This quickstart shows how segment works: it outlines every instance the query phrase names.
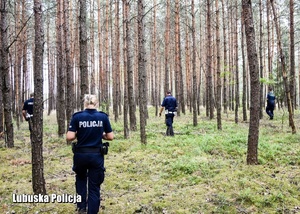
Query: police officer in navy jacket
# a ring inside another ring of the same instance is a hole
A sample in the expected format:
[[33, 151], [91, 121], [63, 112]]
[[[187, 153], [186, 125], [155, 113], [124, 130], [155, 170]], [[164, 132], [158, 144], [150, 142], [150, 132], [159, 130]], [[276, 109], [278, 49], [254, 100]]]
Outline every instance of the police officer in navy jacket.
[[96, 95], [85, 95], [84, 102], [85, 110], [73, 114], [66, 137], [67, 141], [71, 141], [77, 138], [77, 142], [74, 150], [73, 165], [73, 170], [76, 174], [76, 193], [81, 196], [82, 201], [77, 203], [77, 207], [78, 213], [82, 213], [95, 214], [99, 212], [100, 202], [100, 186], [104, 179], [104, 174], [105, 170], [104, 165], [104, 156], [101, 152], [102, 140], [113, 140], [114, 136], [108, 116], [105, 113], [97, 111], [98, 102]]
[[25, 120], [29, 122], [29, 129], [31, 132], [31, 126], [30, 119], [32, 118], [33, 114], [34, 97], [34, 93], [31, 93], [30, 96], [30, 98], [25, 101], [22, 109], [22, 114]]
[[177, 101], [175, 97], [173, 96], [172, 95], [170, 90], [168, 90], [164, 99], [161, 105], [159, 116], [161, 116], [162, 111], [165, 109], [165, 119], [167, 128], [166, 135], [169, 136], [174, 136], [173, 125], [172, 127], [173, 121], [173, 119], [177, 111]]
[[270, 86], [269, 91], [267, 95], [267, 101], [266, 112], [269, 116], [271, 121], [272, 119], [273, 121], [274, 115], [275, 103], [276, 97], [273, 91], [272, 86], [271, 88]]

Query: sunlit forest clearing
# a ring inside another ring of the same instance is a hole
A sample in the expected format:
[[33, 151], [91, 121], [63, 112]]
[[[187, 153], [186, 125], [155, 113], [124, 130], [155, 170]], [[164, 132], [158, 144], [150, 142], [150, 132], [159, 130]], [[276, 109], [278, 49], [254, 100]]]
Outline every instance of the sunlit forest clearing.
[[[150, 106], [147, 127], [147, 145], [141, 145], [139, 131], [130, 133], [130, 139], [124, 139], [122, 121], [117, 122], [111, 121], [116, 137], [110, 144], [109, 154], [105, 157], [106, 177], [101, 187], [101, 213], [295, 213], [300, 212], [300, 160], [299, 133], [293, 135], [288, 125], [288, 115], [285, 111], [276, 109], [274, 121], [270, 121], [266, 116], [260, 121], [260, 126], [258, 152], [259, 165], [246, 165], [247, 142], [249, 122], [241, 122], [235, 125], [233, 112], [223, 116], [223, 130], [218, 130], [215, 118], [211, 120], [205, 117], [204, 109], [198, 118], [200, 123], [195, 128], [191, 123], [192, 114], [188, 113], [175, 118], [174, 125], [175, 137], [164, 137], [165, 129], [164, 118], [156, 117], [154, 108]], [[31, 171], [31, 148], [27, 123], [23, 122], [19, 130], [15, 130], [15, 148], [5, 148], [1, 138], [0, 161], [1, 178], [0, 183], [0, 206], [3, 213], [75, 213], [75, 205], [70, 203], [12, 203], [12, 194], [32, 194]], [[45, 177], [47, 194], [71, 194], [75, 194], [75, 175], [72, 171], [72, 152], [70, 146], [66, 144], [65, 139], [57, 137], [56, 115], [53, 111], [50, 116], [44, 116], [44, 143], [43, 148]], [[299, 112], [295, 111], [295, 123], [299, 131], [300, 125]]]

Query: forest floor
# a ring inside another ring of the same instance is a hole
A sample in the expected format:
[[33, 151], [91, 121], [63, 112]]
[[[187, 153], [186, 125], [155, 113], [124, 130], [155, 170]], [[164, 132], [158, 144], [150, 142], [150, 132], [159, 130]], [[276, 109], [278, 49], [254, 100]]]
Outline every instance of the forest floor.
[[[117, 122], [113, 121], [114, 117], [110, 117], [116, 139], [110, 143], [109, 153], [105, 158], [106, 175], [105, 180], [101, 187], [101, 213], [113, 214], [122, 213], [268, 213], [300, 213], [300, 121], [299, 110], [295, 114], [296, 134], [292, 134], [288, 124], [288, 115], [286, 111], [276, 110], [274, 120], [269, 120], [266, 113], [260, 123], [260, 132], [258, 150], [259, 165], [251, 166], [246, 164], [248, 132], [249, 122], [242, 122], [241, 115], [239, 124], [234, 124], [234, 113], [230, 111], [229, 115], [222, 115], [222, 130], [217, 129], [216, 119], [210, 120], [204, 116], [205, 110], [198, 118], [198, 124], [195, 128], [192, 124], [192, 116], [189, 112], [174, 119], [175, 137], [164, 137], [165, 130], [164, 117], [154, 117], [154, 108], [149, 108], [149, 119], [147, 123], [147, 145], [141, 145], [140, 141], [139, 132], [131, 132], [129, 139], [124, 139], [123, 132], [122, 118]], [[75, 213], [75, 205], [71, 203], [13, 203], [13, 195], [32, 194], [31, 161], [31, 145], [29, 139], [28, 125], [24, 121], [19, 130], [15, 130], [15, 147], [10, 149], [5, 148], [3, 139], [0, 139], [0, 213]], [[56, 116], [54, 112], [49, 116], [44, 116], [44, 138], [43, 142], [44, 172], [47, 194], [52, 195], [75, 194], [74, 175], [72, 168], [72, 154], [70, 146], [66, 144], [65, 139], [57, 137]]]

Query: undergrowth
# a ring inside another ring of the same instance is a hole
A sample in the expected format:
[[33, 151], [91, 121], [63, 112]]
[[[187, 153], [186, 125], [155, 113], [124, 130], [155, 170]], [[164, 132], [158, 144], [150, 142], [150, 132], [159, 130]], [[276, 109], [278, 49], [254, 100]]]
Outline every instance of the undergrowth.
[[[155, 117], [153, 108], [149, 108], [149, 118], [147, 122], [147, 146], [140, 143], [139, 131], [131, 132], [129, 139], [124, 139], [122, 120], [115, 122], [111, 116], [111, 122], [114, 130], [115, 138], [110, 144], [109, 154], [105, 158], [106, 175], [105, 180], [101, 187], [101, 213], [253, 213], [300, 213], [300, 173], [299, 118], [295, 117], [298, 133], [292, 135], [288, 126], [288, 118], [279, 116], [281, 112], [276, 110], [278, 117], [271, 121], [265, 118], [260, 121], [260, 132], [258, 150], [259, 165], [251, 166], [246, 164], [248, 133], [249, 123], [240, 121], [238, 125], [233, 122], [234, 115], [230, 113], [222, 119], [222, 130], [217, 130], [216, 119], [210, 120], [203, 115], [198, 117], [198, 124], [195, 128], [192, 124], [192, 115], [188, 113], [174, 119], [175, 137], [165, 137], [164, 117]], [[15, 130], [15, 147], [11, 149], [5, 148], [2, 138], [0, 142], [0, 208], [5, 213], [74, 213], [75, 205], [70, 203], [12, 203], [12, 194], [32, 194], [31, 167], [31, 149], [27, 124], [22, 123], [20, 130]], [[56, 117], [54, 113], [44, 118], [44, 166], [47, 194], [75, 194], [74, 177], [72, 170], [72, 154], [70, 146], [66, 144], [65, 139], [57, 137]]]

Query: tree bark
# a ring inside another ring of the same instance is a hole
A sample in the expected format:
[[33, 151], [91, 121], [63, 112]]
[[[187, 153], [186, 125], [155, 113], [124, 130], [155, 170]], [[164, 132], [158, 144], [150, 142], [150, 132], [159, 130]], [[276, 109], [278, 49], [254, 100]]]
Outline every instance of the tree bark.
[[[185, 10], [185, 14], [186, 18], [185, 17], [186, 22], [185, 27], [185, 64], [186, 82], [185, 80], [186, 88], [186, 104], [190, 112], [194, 112], [192, 110], [193, 106], [193, 82], [192, 78], [193, 72], [193, 45], [193, 41], [192, 42], [191, 40], [192, 46], [190, 51], [190, 36], [191, 36], [193, 40], [194, 28], [190, 25], [189, 20], [188, 12], [189, 11]], [[193, 2], [191, 2], [191, 10], [193, 10], [194, 4], [193, 6]], [[192, 20], [194, 16], [194, 15], [192, 11], [191, 12]], [[195, 118], [194, 113], [193, 114], [193, 123], [195, 122], [194, 120]], [[185, 6], [187, 6], [187, 0], [185, 0]]]
[[166, 23], [164, 37], [165, 43], [164, 50], [165, 48], [164, 55], [165, 62], [164, 65], [165, 69], [164, 72], [165, 76], [164, 89], [164, 94], [167, 90], [171, 90], [170, 83], [170, 79], [169, 62], [169, 52], [170, 34], [170, 0], [167, 0], [166, 3], [166, 16], [165, 21]]
[[243, 121], [247, 121], [247, 103], [246, 105], [247, 99], [247, 83], [248, 79], [247, 76], [246, 61], [245, 56], [245, 52], [244, 43], [245, 45], [244, 38], [245, 37], [244, 30], [245, 32], [244, 25], [244, 21], [242, 16], [241, 21], [241, 43], [242, 61], [243, 78], [243, 82], [242, 99], [242, 105], [243, 117]]
[[104, 76], [103, 61], [103, 45], [101, 27], [101, 0], [98, 0], [98, 36], [99, 50], [98, 48], [99, 53], [98, 64], [98, 70], [99, 75], [98, 80], [98, 92], [99, 102], [101, 105], [103, 98], [103, 88], [104, 80], [105, 74]]
[[212, 45], [211, 26], [211, 7], [210, 0], [207, 0], [207, 44], [207, 88], [207, 102], [208, 100], [207, 107], [205, 108], [209, 109], [206, 111], [209, 112], [209, 118], [212, 119], [214, 118], [214, 100], [213, 91], [212, 72]]
[[72, 63], [71, 56], [71, 46], [70, 41], [71, 39], [69, 25], [69, 0], [63, 0], [63, 10], [64, 22], [63, 26], [64, 32], [65, 50], [64, 52], [66, 59], [66, 106], [66, 110], [67, 124], [70, 124], [71, 117], [74, 112], [75, 105], [74, 100], [74, 94], [75, 96], [74, 89], [74, 76]]
[[89, 31], [90, 29], [89, 40], [90, 41], [89, 48], [89, 53], [90, 57], [89, 58], [90, 64], [89, 62], [90, 71], [89, 71], [90, 85], [89, 83], [90, 90], [89, 90], [91, 94], [95, 94], [96, 90], [96, 82], [95, 77], [96, 79], [95, 62], [95, 43], [94, 28], [95, 22], [94, 11], [94, 7], [95, 1], [91, 1], [90, 4], [90, 11], [89, 16], [90, 14], [89, 20], [90, 26]]
[[[28, 65], [27, 61], [28, 59], [27, 50], [28, 46], [27, 35], [27, 27], [24, 27], [23, 31], [22, 32], [22, 51], [23, 55], [22, 66], [22, 91], [21, 98], [23, 102], [27, 98], [29, 94], [28, 85]], [[28, 20], [28, 16], [26, 12], [26, 0], [23, 0], [22, 3], [22, 19], [25, 23], [25, 20]], [[23, 122], [23, 117], [21, 117], [21, 118]]]
[[87, 34], [87, 22], [86, 18], [87, 14], [87, 5], [86, 7], [87, 2], [85, 0], [81, 0], [79, 1], [80, 5], [79, 26], [79, 36], [80, 56], [80, 82], [81, 80], [80, 86], [81, 94], [80, 98], [81, 104], [81, 109], [84, 109], [84, 105], [82, 101], [84, 97], [84, 95], [89, 93], [88, 82], [88, 67], [87, 50], [88, 44], [87, 39], [88, 41]]
[[55, 108], [54, 95], [54, 87], [55, 69], [55, 58], [53, 52], [52, 48], [51, 50], [49, 43], [50, 45], [50, 18], [48, 14], [47, 16], [47, 30], [46, 39], [47, 47], [48, 73], [48, 116], [50, 115], [51, 111]]
[[1, 18], [0, 22], [1, 34], [1, 45], [0, 66], [0, 70], [2, 74], [2, 87], [3, 105], [4, 115], [3, 113], [4, 119], [4, 126], [6, 145], [9, 149], [10, 148], [14, 147], [14, 129], [12, 119], [12, 105], [11, 88], [10, 81], [9, 66], [8, 59], [9, 55], [8, 40], [8, 35], [7, 14], [8, 14], [7, 7], [7, 0], [1, 0]]
[[294, 123], [293, 114], [292, 102], [289, 84], [287, 75], [285, 58], [282, 47], [280, 35], [280, 30], [277, 18], [276, 10], [275, 9], [274, 0], [270, 0], [274, 16], [274, 21], [276, 29], [277, 39], [279, 51], [279, 55], [281, 62], [283, 79], [285, 88], [285, 91], [288, 108], [289, 116], [289, 124], [292, 129], [292, 133], [295, 134], [296, 132], [296, 128]]
[[220, 40], [219, 17], [219, 12], [220, 14], [219, 8], [218, 1], [215, 1], [216, 13], [216, 51], [217, 61], [216, 65], [217, 81], [217, 94], [216, 98], [217, 114], [217, 126], [218, 130], [222, 130], [221, 108], [221, 92], [222, 88], [221, 81], [221, 61]]
[[[260, 78], [263, 78], [263, 44], [262, 46], [263, 38], [263, 29], [262, 21], [263, 23], [262, 12], [262, 0], [260, 0], [259, 3], [259, 12], [260, 16], [259, 21], [259, 36], [260, 34], [259, 41], [259, 56], [260, 74]], [[264, 97], [265, 96], [260, 96], [260, 116], [261, 120], [263, 117], [264, 101]], [[261, 95], [263, 95], [263, 84], [261, 81], [260, 86], [260, 91]]]
[[240, 99], [239, 94], [239, 64], [238, 55], [239, 57], [238, 50], [238, 5], [237, 0], [235, 2], [235, 10], [236, 8], [235, 15], [235, 37], [234, 41], [235, 45], [235, 81], [235, 122], [237, 125], [238, 121], [238, 111]]
[[114, 84], [113, 91], [113, 109], [115, 122], [117, 122], [119, 117], [119, 109], [121, 101], [120, 84], [120, 44], [119, 39], [120, 41], [119, 22], [119, 2], [120, 1], [116, 0], [115, 5], [115, 22], [114, 26], [115, 30], [115, 37], [114, 42], [115, 40], [115, 46], [114, 50], [115, 54], [114, 53], [115, 58], [114, 62], [113, 77], [114, 75], [113, 82], [113, 86]]
[[192, 9], [191, 13], [192, 17], [192, 77], [193, 75], [192, 82], [192, 100], [193, 118], [193, 126], [197, 126], [198, 123], [197, 118], [197, 81], [196, 62], [196, 38], [195, 15], [195, 7], [194, 0], [192, 0]]
[[185, 103], [183, 93], [184, 95], [183, 82], [182, 66], [181, 59], [181, 42], [180, 23], [180, 2], [181, 1], [177, 0], [175, 2], [175, 67], [175, 91], [178, 103], [178, 107], [177, 114], [179, 117], [181, 111], [184, 115], [185, 113]]
[[259, 86], [260, 88], [259, 77], [259, 73], [258, 60], [256, 48], [255, 37], [255, 33], [253, 20], [251, 0], [242, 0], [242, 8], [243, 12], [242, 14], [244, 21], [245, 27], [245, 31], [247, 47], [247, 53], [249, 65], [251, 86], [251, 97], [250, 116], [250, 120], [248, 136], [247, 164], [252, 165], [258, 164], [258, 158], [257, 151], [258, 147], [259, 131], [259, 118], [260, 120], [259, 114], [260, 102], [259, 104], [260, 98], [260, 93]]
[[296, 98], [295, 94], [296, 84], [295, 63], [295, 43], [294, 39], [295, 37], [294, 18], [294, 0], [290, 0], [289, 7], [290, 5], [290, 87], [291, 97], [292, 107], [293, 113], [296, 106]]
[[222, 13], [223, 19], [222, 17], [223, 23], [223, 54], [224, 60], [223, 58], [224, 64], [224, 69], [223, 74], [224, 72], [223, 83], [223, 105], [224, 113], [227, 114], [228, 107], [227, 92], [228, 91], [227, 86], [228, 65], [227, 60], [227, 39], [226, 24], [226, 20], [227, 18], [225, 16], [225, 7], [224, 0], [222, 0]]
[[152, 82], [152, 104], [154, 105], [155, 109], [155, 116], [158, 116], [159, 106], [159, 99], [158, 92], [160, 88], [158, 86], [159, 84], [157, 64], [158, 59], [157, 54], [158, 49], [157, 48], [157, 33], [156, 14], [156, 0], [154, 0], [153, 5], [153, 19], [152, 40], [151, 63], [151, 71], [152, 75], [149, 77], [152, 78], [151, 84]]
[[105, 60], [104, 76], [102, 84], [103, 84], [103, 88], [102, 93], [103, 93], [102, 104], [106, 109], [106, 111], [108, 111], [109, 103], [108, 90], [109, 72], [109, 19], [110, 21], [109, 14], [109, 9], [110, 5], [109, 0], [106, 1], [105, 12], [105, 43], [104, 41], [105, 47], [105, 57], [104, 62]]
[[128, 89], [127, 84], [128, 86], [127, 69], [127, 48], [128, 50], [126, 39], [127, 38], [126, 29], [128, 14], [128, 8], [126, 2], [126, 0], [122, 0], [123, 4], [122, 8], [123, 10], [123, 57], [124, 77], [124, 97], [123, 112], [123, 116], [124, 134], [124, 138], [127, 139], [128, 139], [129, 135], [128, 116], [129, 111], [128, 98]]
[[138, 0], [138, 64], [139, 86], [139, 96], [140, 118], [140, 131], [141, 143], [143, 144], [147, 144], [146, 131], [147, 108], [147, 83], [146, 62], [146, 54], [145, 45], [144, 24], [144, 1], [142, 0]]
[[20, 0], [18, 0], [15, 5], [15, 20], [16, 24], [15, 29], [15, 35], [20, 35], [20, 39], [18, 39], [15, 43], [15, 55], [14, 84], [14, 88], [13, 92], [14, 96], [13, 103], [15, 104], [14, 107], [14, 112], [17, 128], [19, 131], [20, 126], [21, 114], [21, 109], [22, 101], [20, 100], [21, 94], [21, 74], [22, 54], [22, 50], [23, 50], [22, 46], [21, 33], [22, 29], [21, 22], [21, 6], [22, 4]]
[[57, 0], [57, 22], [56, 26], [57, 30], [56, 41], [57, 61], [56, 65], [57, 75], [57, 97], [56, 108], [57, 112], [56, 117], [57, 115], [58, 132], [58, 136], [61, 137], [66, 133], [66, 126], [65, 121], [66, 117], [65, 100], [65, 70], [64, 61], [63, 50], [64, 44], [62, 38], [63, 40], [63, 13], [62, 15], [63, 4], [62, 0]]
[[35, 55], [34, 64], [34, 86], [35, 90], [34, 95], [33, 119], [32, 140], [32, 180], [33, 190], [34, 194], [40, 194], [45, 195], [46, 191], [44, 175], [43, 148], [43, 64], [44, 42], [44, 37], [42, 17], [43, 12], [42, 9], [42, 5], [40, 0], [34, 0], [35, 31], [35, 50], [34, 57]]
[[132, 36], [130, 24], [131, 22], [129, 18], [130, 8], [130, 1], [126, 1], [126, 6], [127, 10], [126, 17], [126, 35], [127, 53], [126, 51], [127, 59], [127, 64], [128, 92], [129, 113], [129, 115], [130, 131], [136, 131], [137, 129], [137, 121], [135, 113], [136, 111], [136, 106], [134, 93], [133, 80], [134, 76], [133, 67], [133, 57], [132, 52], [133, 49]]

